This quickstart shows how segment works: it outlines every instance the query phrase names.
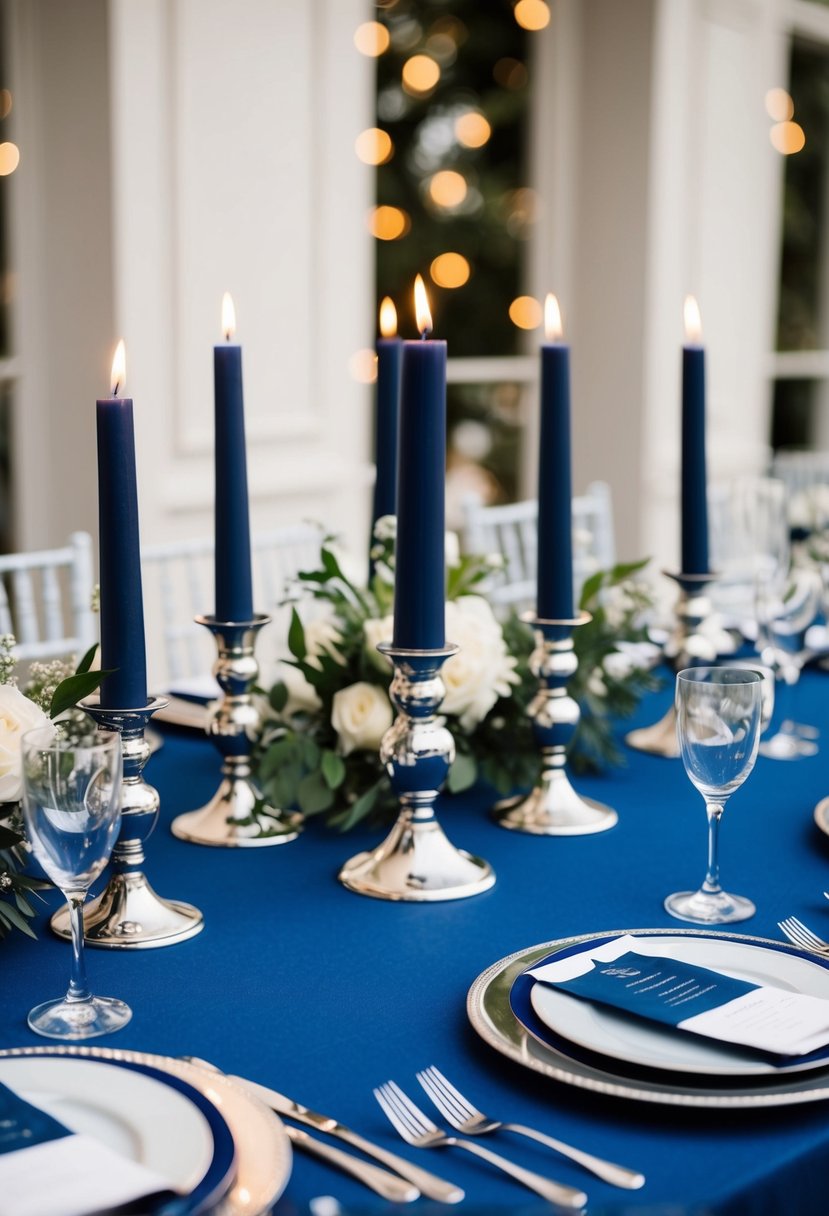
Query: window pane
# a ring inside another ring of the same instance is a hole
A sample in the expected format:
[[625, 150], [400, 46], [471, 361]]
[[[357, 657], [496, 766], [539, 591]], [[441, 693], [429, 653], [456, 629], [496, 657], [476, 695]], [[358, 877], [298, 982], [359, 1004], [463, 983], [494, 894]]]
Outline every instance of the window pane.
[[[781, 276], [777, 337], [777, 350], [814, 350], [829, 347], [829, 328], [825, 297], [826, 261], [827, 174], [829, 167], [829, 56], [826, 49], [797, 40], [792, 45], [790, 87], [794, 110], [793, 119], [805, 134], [805, 144], [800, 151], [786, 155]], [[772, 140], [779, 131], [781, 148], [786, 148], [786, 130], [794, 124], [780, 121], [772, 130]]]
[[392, 295], [400, 314], [401, 333], [415, 336], [412, 286], [416, 273], [423, 273], [432, 301], [436, 336], [447, 339], [451, 356], [513, 354], [520, 348], [520, 332], [509, 316], [510, 303], [520, 295], [524, 253], [538, 210], [537, 198], [526, 183], [525, 143], [529, 80], [527, 61], [529, 34], [518, 25], [510, 4], [495, 0], [397, 0], [378, 14], [390, 35], [389, 48], [377, 58], [377, 134], [362, 133], [365, 145], [357, 154], [377, 164], [377, 204], [372, 229], [377, 237], [377, 297]]
[[827, 386], [825, 381], [801, 379], [785, 379], [774, 382], [771, 445], [774, 450], [781, 448], [805, 448], [814, 446], [819, 440], [818, 429], [821, 405]]

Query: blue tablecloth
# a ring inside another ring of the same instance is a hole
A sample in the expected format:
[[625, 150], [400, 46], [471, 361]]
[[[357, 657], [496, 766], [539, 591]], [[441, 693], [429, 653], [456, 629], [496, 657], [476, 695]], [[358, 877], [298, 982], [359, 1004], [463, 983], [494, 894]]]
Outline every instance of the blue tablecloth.
[[[173, 839], [166, 826], [174, 815], [208, 800], [218, 782], [218, 755], [202, 737], [169, 731], [147, 771], [163, 795], [161, 823], [149, 844], [147, 870], [160, 893], [195, 903], [205, 911], [206, 929], [196, 939], [170, 948], [138, 952], [89, 951], [88, 966], [94, 991], [123, 997], [135, 1011], [128, 1028], [98, 1043], [163, 1053], [199, 1055], [225, 1069], [255, 1078], [347, 1122], [394, 1149], [402, 1148], [371, 1095], [372, 1086], [392, 1077], [419, 1098], [414, 1072], [434, 1062], [489, 1114], [540, 1127], [558, 1137], [646, 1172], [647, 1186], [635, 1193], [617, 1191], [538, 1147], [506, 1135], [486, 1141], [526, 1165], [587, 1189], [592, 1213], [825, 1214], [829, 1165], [829, 1110], [824, 1103], [753, 1112], [683, 1110], [611, 1099], [550, 1081], [506, 1060], [477, 1038], [465, 1019], [465, 994], [476, 976], [498, 958], [533, 944], [590, 931], [678, 926], [661, 907], [668, 892], [699, 884], [705, 865], [705, 821], [701, 802], [678, 762], [629, 753], [627, 768], [576, 784], [619, 809], [619, 825], [603, 835], [574, 838], [535, 838], [507, 832], [490, 823], [480, 798], [445, 799], [440, 819], [454, 842], [492, 861], [499, 877], [494, 890], [471, 900], [430, 905], [392, 904], [351, 895], [335, 881], [341, 862], [379, 839], [376, 834], [335, 835], [314, 821], [299, 840], [284, 847], [233, 851], [192, 846]], [[779, 939], [776, 920], [795, 913], [829, 937], [829, 842], [812, 822], [813, 805], [829, 791], [829, 674], [804, 674], [797, 717], [823, 729], [823, 752], [815, 758], [788, 763], [764, 760], [727, 807], [722, 829], [723, 884], [754, 899], [759, 909], [744, 931]], [[0, 1020], [3, 1046], [43, 1043], [25, 1027], [29, 1007], [64, 990], [69, 968], [68, 948], [51, 937], [42, 920], [37, 944], [17, 935], [0, 945]], [[426, 1152], [402, 1150], [465, 1187], [468, 1198], [461, 1211], [538, 1211], [530, 1193], [460, 1151]], [[393, 1209], [349, 1179], [297, 1154], [293, 1177], [277, 1210], [280, 1216], [304, 1212], [313, 1196], [333, 1194], [349, 1212], [389, 1212]], [[642, 705], [634, 724], [652, 722], [671, 700], [668, 686]], [[438, 1210], [423, 1199], [412, 1210]]]

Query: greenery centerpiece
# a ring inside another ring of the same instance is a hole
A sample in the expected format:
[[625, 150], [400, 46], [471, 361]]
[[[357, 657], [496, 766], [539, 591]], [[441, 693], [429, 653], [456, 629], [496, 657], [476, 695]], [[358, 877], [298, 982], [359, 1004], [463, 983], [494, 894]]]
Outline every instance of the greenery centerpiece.
[[25, 873], [26, 850], [19, 810], [22, 791], [21, 738], [24, 733], [70, 714], [81, 714], [75, 708], [79, 701], [93, 692], [107, 673], [91, 669], [98, 644], [90, 649], [78, 665], [68, 661], [34, 662], [30, 665], [22, 691], [17, 685], [14, 635], [0, 635], [0, 941], [15, 929], [31, 937], [35, 936], [28, 922], [36, 914], [31, 899], [37, 891], [49, 887], [49, 883], [31, 877]]
[[[388, 690], [393, 668], [375, 647], [392, 637], [394, 517], [384, 517], [376, 524], [372, 575], [367, 587], [348, 575], [330, 537], [323, 541], [319, 568], [298, 575], [288, 639], [290, 658], [280, 661], [273, 684], [265, 691], [264, 725], [255, 756], [256, 773], [266, 801], [283, 809], [296, 807], [308, 815], [325, 813], [330, 824], [344, 831], [369, 816], [374, 820], [393, 819], [397, 804], [378, 754], [379, 741], [394, 719]], [[441, 708], [455, 739], [456, 753], [446, 788], [456, 794], [482, 779], [502, 795], [534, 785], [541, 764], [526, 709], [538, 686], [528, 666], [534, 646], [531, 628], [514, 613], [499, 622], [482, 592], [500, 560], [458, 554], [456, 540], [449, 535], [446, 634], [461, 649], [441, 669], [447, 692]], [[613, 719], [631, 714], [643, 693], [657, 685], [641, 648], [647, 642], [643, 618], [653, 599], [647, 585], [636, 577], [645, 561], [596, 572], [584, 583], [579, 606], [593, 617], [575, 636], [580, 668], [570, 687], [583, 711], [571, 758], [577, 768], [597, 770], [624, 760], [613, 734]]]

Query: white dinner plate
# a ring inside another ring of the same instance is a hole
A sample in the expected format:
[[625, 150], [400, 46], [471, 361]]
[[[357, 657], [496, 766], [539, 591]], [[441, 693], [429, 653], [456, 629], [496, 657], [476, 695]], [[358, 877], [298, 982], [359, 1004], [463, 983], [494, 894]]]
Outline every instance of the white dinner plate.
[[[716, 1077], [767, 1076], [825, 1068], [829, 1062], [829, 1048], [817, 1058], [778, 1065], [759, 1057], [755, 1053], [632, 1017], [611, 1008], [588, 1002], [545, 984], [535, 983], [530, 992], [530, 1002], [540, 1021], [556, 1035], [580, 1047], [615, 1060], [648, 1068]], [[635, 950], [647, 955], [666, 954], [693, 965], [713, 968], [736, 978], [829, 999], [829, 968], [797, 954], [767, 948], [752, 942], [709, 936], [702, 938], [661, 935], [657, 937], [637, 936]]]
[[829, 835], [829, 797], [824, 797], [816, 805], [814, 811], [814, 819], [817, 826], [824, 834]]
[[[110, 1062], [115, 1066], [126, 1064], [157, 1070], [193, 1088], [217, 1110], [232, 1134], [236, 1155], [235, 1181], [222, 1199], [220, 1209], [222, 1216], [263, 1216], [270, 1211], [286, 1187], [292, 1169], [292, 1150], [284, 1125], [271, 1110], [219, 1073], [213, 1073], [181, 1059], [123, 1049], [57, 1045], [46, 1047], [11, 1048], [0, 1052], [0, 1065], [56, 1057], [73, 1062], [99, 1061]], [[178, 1150], [177, 1129], [170, 1130], [165, 1121], [166, 1134]], [[131, 1070], [119, 1067], [119, 1076]]]
[[0, 1058], [0, 1081], [26, 1100], [46, 1111], [71, 1131], [88, 1134], [121, 1155], [144, 1165], [167, 1180], [171, 1189], [186, 1196], [203, 1177], [213, 1157], [213, 1138], [209, 1124], [202, 1112], [180, 1092], [151, 1077], [107, 1063], [83, 1059], [50, 1057]]

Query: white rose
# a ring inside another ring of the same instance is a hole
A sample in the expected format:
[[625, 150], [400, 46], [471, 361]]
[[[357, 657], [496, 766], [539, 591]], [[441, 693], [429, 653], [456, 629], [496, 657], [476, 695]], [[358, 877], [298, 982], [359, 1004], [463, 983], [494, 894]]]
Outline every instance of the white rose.
[[286, 686], [288, 693], [287, 700], [281, 716], [289, 719], [298, 712], [315, 713], [321, 709], [322, 703], [316, 691], [299, 669], [287, 663], [283, 663], [279, 666], [278, 677]]
[[623, 681], [636, 669], [638, 665], [630, 654], [614, 651], [606, 655], [602, 661], [602, 666], [606, 674], [616, 681]]
[[44, 712], [13, 685], [0, 685], [0, 803], [18, 801], [22, 792], [22, 764], [20, 743], [23, 733], [36, 728], [49, 725], [49, 719]]
[[374, 666], [383, 671], [389, 670], [391, 666], [390, 660], [377, 650], [377, 644], [384, 642], [391, 642], [393, 634], [393, 617], [390, 615], [383, 618], [371, 618], [365, 621], [363, 626], [365, 645], [367, 656]]
[[460, 651], [447, 661], [441, 673], [447, 691], [441, 707], [443, 713], [458, 715], [462, 728], [472, 730], [486, 715], [500, 697], [509, 695], [512, 685], [520, 681], [515, 672], [516, 660], [508, 653], [502, 630], [487, 601], [478, 596], [465, 596], [446, 604], [446, 632], [448, 641], [459, 645]]
[[337, 648], [342, 641], [342, 635], [331, 620], [324, 617], [318, 617], [311, 620], [304, 625], [304, 630], [306, 650], [306, 661], [310, 664], [320, 668], [319, 656], [325, 653], [341, 665], [345, 665], [345, 660]]
[[334, 696], [332, 706], [332, 724], [337, 733], [341, 754], [346, 755], [355, 750], [373, 750], [378, 747], [383, 736], [392, 723], [393, 713], [391, 705], [385, 693], [378, 687], [367, 682], [358, 682], [337, 692]]

